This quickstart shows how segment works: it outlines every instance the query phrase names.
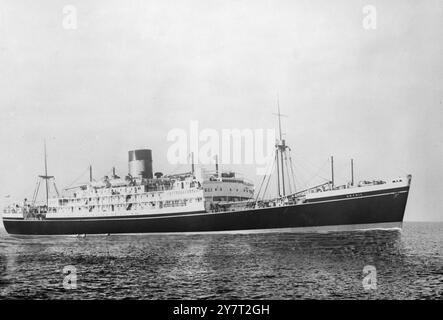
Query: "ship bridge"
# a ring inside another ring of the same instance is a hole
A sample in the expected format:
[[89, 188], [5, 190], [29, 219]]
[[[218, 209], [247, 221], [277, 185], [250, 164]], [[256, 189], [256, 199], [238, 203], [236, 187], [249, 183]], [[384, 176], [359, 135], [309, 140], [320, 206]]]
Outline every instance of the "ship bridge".
[[231, 171], [227, 172], [214, 172], [204, 171], [202, 174], [202, 184], [205, 201], [218, 203], [219, 202], [231, 202], [246, 201], [252, 199], [254, 196], [254, 186], [252, 182], [244, 178], [236, 173]]

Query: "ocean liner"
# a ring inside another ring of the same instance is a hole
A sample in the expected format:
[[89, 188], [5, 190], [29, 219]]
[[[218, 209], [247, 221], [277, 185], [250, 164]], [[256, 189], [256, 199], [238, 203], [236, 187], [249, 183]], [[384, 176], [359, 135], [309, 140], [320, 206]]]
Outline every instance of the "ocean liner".
[[[112, 174], [98, 181], [93, 180], [91, 166], [89, 182], [64, 191], [62, 196], [55, 187], [54, 177], [47, 174], [45, 146], [45, 170], [31, 200], [8, 205], [3, 212], [3, 222], [7, 233], [25, 235], [68, 235], [146, 233], [247, 232], [308, 232], [321, 230], [332, 231], [377, 228], [401, 228], [412, 176], [383, 180], [354, 182], [353, 174], [350, 182], [344, 185], [334, 184], [333, 160], [331, 181], [302, 190], [295, 190], [295, 183], [288, 174], [292, 165], [289, 148], [282, 137], [279, 117], [280, 136], [275, 145], [275, 154], [272, 171], [276, 172], [278, 192], [275, 197], [264, 197], [272, 176], [266, 174], [257, 191], [251, 182], [235, 173], [219, 170], [218, 162], [213, 171], [192, 165], [188, 173], [164, 175], [159, 172], [153, 173], [152, 162], [152, 151], [148, 149], [133, 150], [128, 152], [128, 174], [122, 179], [113, 169]], [[37, 194], [42, 180], [45, 184], [46, 196], [44, 203], [38, 203]], [[48, 196], [48, 187], [52, 183], [57, 194], [54, 198]]]

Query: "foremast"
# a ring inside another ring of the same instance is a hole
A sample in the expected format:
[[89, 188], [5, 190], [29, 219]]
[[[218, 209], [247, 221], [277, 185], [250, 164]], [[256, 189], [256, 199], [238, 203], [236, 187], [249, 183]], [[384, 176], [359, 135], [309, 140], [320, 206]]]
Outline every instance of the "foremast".
[[[281, 117], [287, 117], [287, 115], [282, 114], [280, 111], [279, 98], [277, 98], [277, 106], [278, 112], [272, 114], [277, 116], [278, 120], [279, 139], [276, 140], [275, 149], [275, 159], [277, 175], [277, 185], [278, 197], [286, 197], [285, 167], [286, 166], [288, 173], [288, 181], [290, 192], [291, 193], [295, 192], [295, 180], [293, 172], [292, 159], [289, 154], [289, 165], [288, 162], [288, 157], [287, 150], [291, 151], [290, 150], [289, 146], [286, 145], [285, 139], [283, 139], [281, 120]], [[292, 190], [291, 179], [294, 186], [294, 190]], [[289, 173], [290, 168], [292, 176]]]

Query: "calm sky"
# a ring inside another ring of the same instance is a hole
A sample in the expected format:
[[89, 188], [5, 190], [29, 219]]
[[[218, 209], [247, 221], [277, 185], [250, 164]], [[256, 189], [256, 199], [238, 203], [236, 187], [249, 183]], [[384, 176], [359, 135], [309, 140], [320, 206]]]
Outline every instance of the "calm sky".
[[[165, 139], [172, 128], [188, 129], [191, 120], [198, 120], [201, 128], [226, 129], [242, 129], [275, 128], [276, 94], [280, 97], [281, 111], [289, 116], [283, 119], [285, 137], [292, 147], [297, 179], [300, 186], [328, 175], [327, 157], [334, 154], [338, 183], [349, 180], [349, 158], [355, 158], [356, 180], [401, 176], [411, 172], [413, 179], [405, 220], [443, 220], [441, 197], [443, 190], [443, 6], [442, 0], [328, 1], [235, 0], [119, 1], [0, 0], [0, 190], [1, 204], [12, 198], [31, 197], [39, 174], [43, 174], [43, 138], [47, 139], [49, 172], [55, 176], [60, 190], [74, 182], [88, 180], [83, 174], [89, 164], [93, 165], [95, 178], [103, 177], [114, 165], [121, 174], [127, 173], [127, 150], [146, 147], [153, 150], [154, 170], [168, 172], [188, 170], [168, 163], [166, 155], [170, 143]], [[367, 4], [376, 8], [376, 28], [368, 30], [363, 27], [363, 9]], [[68, 4], [76, 9], [77, 29], [65, 29], [66, 15], [62, 10]], [[233, 166], [226, 165], [225, 169], [236, 169], [259, 184], [260, 179], [251, 165]]]

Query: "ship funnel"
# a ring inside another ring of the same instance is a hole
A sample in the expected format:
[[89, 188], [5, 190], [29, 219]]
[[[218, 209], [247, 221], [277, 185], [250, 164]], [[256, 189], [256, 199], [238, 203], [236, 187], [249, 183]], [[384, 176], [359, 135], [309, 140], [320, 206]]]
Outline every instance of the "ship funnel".
[[152, 159], [152, 151], [149, 149], [141, 149], [137, 150], [132, 150], [128, 152], [128, 160], [129, 174], [133, 177], [147, 178], [151, 179], [153, 178]]

